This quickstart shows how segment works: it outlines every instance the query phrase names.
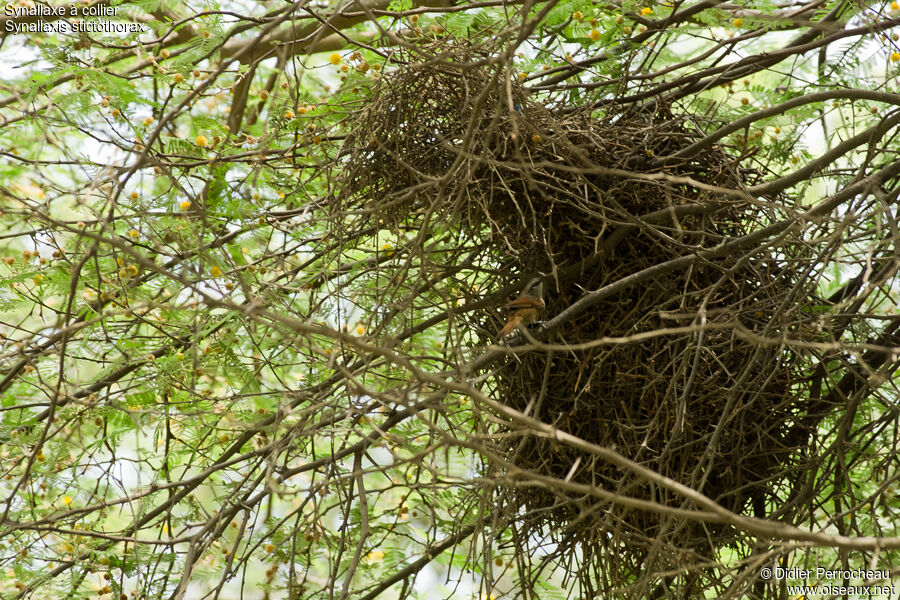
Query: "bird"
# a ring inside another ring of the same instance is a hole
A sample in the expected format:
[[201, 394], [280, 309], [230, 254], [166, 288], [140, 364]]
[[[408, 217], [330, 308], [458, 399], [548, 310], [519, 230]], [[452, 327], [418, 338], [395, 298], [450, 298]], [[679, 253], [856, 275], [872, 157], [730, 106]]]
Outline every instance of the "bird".
[[543, 286], [543, 277], [538, 277], [530, 280], [519, 297], [507, 303], [506, 308], [511, 311], [508, 321], [498, 333], [497, 339], [501, 339], [513, 332], [519, 327], [534, 323], [545, 308], [545, 303], [542, 296]]

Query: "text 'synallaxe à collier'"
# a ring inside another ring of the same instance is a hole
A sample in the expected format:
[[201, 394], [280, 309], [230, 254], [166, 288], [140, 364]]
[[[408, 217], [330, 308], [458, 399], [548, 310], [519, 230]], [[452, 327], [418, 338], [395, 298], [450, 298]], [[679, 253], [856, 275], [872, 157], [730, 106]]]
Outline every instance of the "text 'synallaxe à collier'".
[[117, 7], [102, 5], [83, 6], [79, 7], [75, 6], [52, 6], [41, 4], [36, 4], [33, 6], [22, 6], [6, 5], [4, 11], [5, 15], [10, 18], [35, 17], [63, 18], [68, 16], [77, 17], [84, 17], [117, 16]]

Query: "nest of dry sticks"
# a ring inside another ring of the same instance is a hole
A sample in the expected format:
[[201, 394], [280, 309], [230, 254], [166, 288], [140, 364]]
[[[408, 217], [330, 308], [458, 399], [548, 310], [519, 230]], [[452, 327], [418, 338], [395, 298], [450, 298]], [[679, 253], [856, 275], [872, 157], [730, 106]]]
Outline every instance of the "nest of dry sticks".
[[[710, 145], [679, 161], [664, 161], [703, 137], [689, 118], [661, 105], [624, 112], [581, 110], [530, 102], [504, 71], [462, 45], [442, 60], [400, 68], [374, 91], [345, 147], [349, 154], [341, 186], [345, 209], [355, 208], [385, 226], [427, 222], [456, 228], [485, 243], [486, 263], [497, 267], [490, 289], [500, 289], [534, 273], [548, 273], [547, 318], [551, 318], [588, 293], [670, 260], [716, 246], [779, 219], [777, 202], [760, 203], [740, 193], [755, 175], [741, 170], [725, 147]], [[664, 476], [693, 488], [735, 512], [765, 516], [766, 506], [786, 484], [791, 462], [808, 438], [812, 422], [803, 419], [806, 357], [764, 340], [802, 336], [811, 290], [801, 275], [808, 261], [800, 249], [784, 245], [699, 261], [616, 293], [557, 327], [547, 342], [581, 345], [576, 350], [532, 351], [491, 364], [494, 397], [584, 440], [610, 449]], [[521, 471], [566, 480], [571, 486], [511, 483], [497, 492], [518, 529], [517, 545], [550, 536], [555, 543], [547, 553], [563, 560], [579, 547], [578, 571], [593, 589], [610, 589], [633, 583], [652, 555], [657, 569], [705, 559], [735, 539], [733, 530], [578, 491], [590, 486], [624, 498], [651, 501], [670, 508], [696, 508], [679, 495], [570, 446], [516, 430], [512, 424], [497, 449]], [[482, 326], [482, 342], [491, 342], [504, 317], [499, 309]], [[651, 214], [657, 218], [639, 224], [639, 217]]]

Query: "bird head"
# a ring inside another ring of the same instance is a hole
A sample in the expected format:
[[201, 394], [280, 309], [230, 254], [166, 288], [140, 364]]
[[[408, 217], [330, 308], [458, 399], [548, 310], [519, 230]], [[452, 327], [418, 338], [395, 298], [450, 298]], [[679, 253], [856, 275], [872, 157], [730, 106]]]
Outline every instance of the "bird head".
[[523, 295], [528, 295], [543, 299], [543, 285], [544, 277], [540, 276], [532, 279], [528, 282], [523, 290]]

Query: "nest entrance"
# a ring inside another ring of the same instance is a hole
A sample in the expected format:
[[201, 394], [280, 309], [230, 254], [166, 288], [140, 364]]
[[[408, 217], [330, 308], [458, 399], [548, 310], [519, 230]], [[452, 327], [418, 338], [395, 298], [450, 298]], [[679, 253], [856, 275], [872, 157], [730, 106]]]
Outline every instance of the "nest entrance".
[[[500, 289], [536, 272], [556, 274], [546, 301], [548, 318], [569, 307], [584, 294], [674, 258], [710, 248], [780, 218], [776, 202], [756, 203], [726, 191], [743, 189], [753, 174], [741, 171], [724, 147], [711, 146], [672, 166], [658, 167], [654, 159], [672, 155], [700, 138], [689, 117], [662, 106], [613, 114], [531, 103], [502, 70], [464, 46], [442, 61], [398, 70], [377, 90], [347, 143], [348, 161], [342, 184], [345, 211], [357, 210], [381, 223], [439, 223], [485, 242], [481, 256], [496, 267], [483, 288]], [[734, 512], [765, 516], [767, 504], [791, 485], [791, 466], [809, 436], [810, 420], [804, 420], [806, 357], [762, 340], [789, 334], [797, 338], [812, 291], [801, 275], [808, 260], [800, 249], [784, 246], [703, 261], [624, 290], [560, 326], [550, 343], [579, 345], [566, 351], [529, 352], [497, 366], [490, 390], [495, 398], [589, 442], [609, 449], [702, 493]], [[571, 487], [512, 483], [494, 490], [518, 533], [512, 541], [524, 550], [537, 539], [554, 541], [545, 554], [578, 574], [586, 590], [612, 592], [635, 583], [641, 573], [679, 569], [692, 560], [703, 561], [736, 540], [734, 530], [577, 491], [581, 485], [671, 508], [693, 508], [684, 499], [628, 472], [570, 447], [509, 427], [494, 447], [520, 470], [569, 482]], [[636, 226], [639, 216], [670, 209], [671, 219], [637, 227], [603, 248], [624, 225]], [[499, 313], [482, 327], [481, 341], [488, 343], [499, 328]], [[679, 584], [687, 594], [705, 588], [700, 577], [685, 576]], [[679, 212], [685, 206], [712, 208]]]

